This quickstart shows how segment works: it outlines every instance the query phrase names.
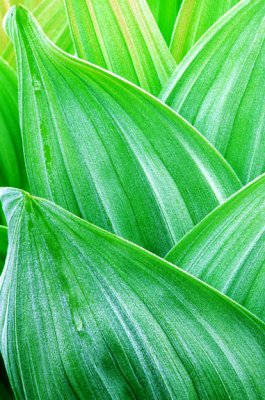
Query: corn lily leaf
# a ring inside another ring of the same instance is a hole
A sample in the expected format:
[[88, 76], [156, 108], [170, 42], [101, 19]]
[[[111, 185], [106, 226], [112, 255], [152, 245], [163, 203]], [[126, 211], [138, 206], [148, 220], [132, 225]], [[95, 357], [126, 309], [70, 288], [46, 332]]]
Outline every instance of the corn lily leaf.
[[108, 399], [229, 399], [262, 399], [265, 395], [265, 325], [237, 304], [178, 268], [134, 245], [84, 221], [46, 200], [36, 198], [17, 190], [7, 189], [2, 191], [3, 206], [8, 220], [10, 245], [1, 287], [0, 301], [1, 349], [8, 373], [17, 398]]
[[10, 34], [14, 37], [18, 55], [20, 82], [21, 121], [27, 170], [31, 188], [34, 194], [50, 199], [77, 215], [138, 244], [163, 256], [181, 237], [214, 208], [240, 187], [240, 183], [233, 171], [213, 148], [188, 124], [171, 110], [149, 94], [108, 72], [65, 54], [49, 43], [24, 8], [20, 7], [11, 10], [8, 20]]
[[[55, 0], [31, 1], [21, 0], [18, 2], [23, 4], [32, 11], [33, 15], [37, 18], [44, 31], [50, 39], [66, 52], [73, 54], [74, 52], [74, 48], [72, 40], [68, 22], [67, 17], [63, 0]], [[9, 40], [4, 47], [1, 46], [2, 56], [12, 67], [16, 67], [16, 62], [14, 49], [13, 45]]]
[[236, 4], [237, 4], [239, 0], [215, 0], [214, 2], [211, 0], [183, 0], [182, 6], [176, 20], [176, 22], [170, 45], [171, 52], [177, 63], [179, 63], [198, 40], [215, 22]]
[[[7, 0], [1, 0], [0, 9], [0, 22], [3, 20], [4, 16], [8, 10], [9, 8], [9, 1]], [[2, 50], [3, 49], [8, 41], [8, 39], [4, 31], [1, 22], [0, 27], [0, 55]]]
[[0, 226], [0, 275], [3, 269], [6, 256], [7, 248], [7, 228], [3, 226]]
[[68, 11], [69, 20], [76, 51], [79, 57], [109, 70], [127, 79], [154, 94], [158, 94], [173, 72], [176, 66], [175, 62], [154, 20], [145, 0], [73, 0], [64, 0]]
[[170, 44], [171, 39], [176, 19], [183, 0], [146, 0], [152, 12], [154, 17], [156, 20], [162, 34], [168, 45]]
[[[0, 128], [0, 185], [11, 185], [22, 188], [26, 188], [26, 180], [25, 167], [23, 157], [21, 138], [18, 117], [17, 92], [17, 81], [15, 73], [5, 61], [1, 57], [0, 59]], [[3, 222], [3, 218], [0, 218], [0, 222]]]
[[244, 188], [211, 213], [178, 243], [167, 255], [166, 259], [175, 264], [224, 293], [246, 307], [265, 321], [265, 304], [264, 297], [265, 275], [265, 174]]
[[264, 44], [265, 32], [265, 25], [264, 21], [265, 5], [264, 0], [243, 0], [215, 24], [193, 48], [180, 65], [176, 73], [165, 88], [161, 96], [163, 100], [177, 111], [196, 127], [225, 157], [235, 170], [244, 183], [250, 181], [265, 171], [264, 111], [265, 107], [264, 86], [264, 76], [265, 48]]

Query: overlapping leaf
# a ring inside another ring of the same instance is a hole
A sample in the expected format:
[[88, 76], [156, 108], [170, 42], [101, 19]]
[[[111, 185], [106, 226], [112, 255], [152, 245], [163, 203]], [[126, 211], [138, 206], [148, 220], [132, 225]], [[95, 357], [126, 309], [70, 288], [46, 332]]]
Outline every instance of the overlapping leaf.
[[28, 175], [32, 191], [36, 194], [47, 198], [92, 222], [116, 233], [159, 254], [165, 254], [181, 237], [214, 208], [240, 187], [239, 181], [231, 169], [213, 148], [185, 121], [156, 99], [125, 81], [92, 65], [70, 57], [50, 44], [24, 9], [20, 7], [12, 10], [8, 18], [9, 30], [15, 41], [19, 58], [20, 82], [23, 139]]
[[[67, 52], [73, 54], [74, 52], [73, 44], [65, 10], [64, 4], [64, 0], [55, 0], [31, 1], [21, 0], [17, 3], [22, 3], [30, 9], [38, 20], [44, 31], [51, 40], [55, 43], [61, 48]], [[9, 40], [5, 45], [1, 43], [0, 53], [4, 59], [8, 61], [8, 63], [14, 67], [16, 63], [14, 50], [13, 45]], [[6, 39], [8, 37], [5, 35]]]
[[176, 65], [147, 5], [145, 0], [78, 0], [65, 0], [68, 12], [70, 24], [77, 53], [80, 57], [102, 67], [114, 72], [154, 94], [158, 94], [173, 72]]
[[171, 39], [177, 15], [181, 6], [182, 0], [146, 0], [156, 20], [161, 32], [169, 46]]
[[3, 269], [6, 255], [7, 249], [7, 228], [3, 226], [0, 226], [0, 276]]
[[[25, 170], [23, 156], [19, 124], [18, 117], [17, 94], [17, 80], [14, 72], [4, 60], [0, 58], [0, 134], [0, 186], [11, 185], [18, 187], [24, 188], [26, 184]], [[0, 214], [0, 222], [3, 223], [3, 219]]]
[[244, 188], [211, 213], [178, 243], [167, 256], [166, 259], [183, 268], [193, 275], [213, 286], [249, 309], [264, 320], [265, 316], [265, 299], [264, 295], [265, 277], [265, 174]]
[[96, 227], [74, 216], [46, 200], [38, 199], [17, 190], [8, 189], [1, 192], [9, 225], [9, 239], [10, 243], [7, 265], [1, 288], [1, 303], [2, 351], [9, 375], [17, 397], [31, 399], [41, 398], [84, 399], [199, 399], [262, 399], [265, 395], [265, 325], [238, 305], [176, 267], [142, 249]]
[[264, 94], [265, 34], [265, 0], [243, 0], [217, 22], [189, 53], [179, 67], [176, 73], [165, 89], [161, 97], [170, 105], [203, 133], [225, 157], [235, 170], [243, 182], [248, 182], [265, 171], [265, 137], [264, 132], [265, 98]]
[[222, 16], [240, 0], [215, 0], [214, 2], [211, 0], [183, 0], [183, 3], [177, 18], [170, 46], [172, 54], [178, 64], [186, 54], [204, 33]]

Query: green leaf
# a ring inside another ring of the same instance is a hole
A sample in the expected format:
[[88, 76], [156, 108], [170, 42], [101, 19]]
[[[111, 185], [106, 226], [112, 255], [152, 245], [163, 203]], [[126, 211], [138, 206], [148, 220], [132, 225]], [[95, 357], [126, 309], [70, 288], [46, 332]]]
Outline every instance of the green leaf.
[[238, 0], [215, 0], [214, 2], [211, 0], [183, 0], [182, 6], [178, 15], [174, 29], [170, 46], [171, 52], [177, 63], [179, 63], [198, 40], [214, 23], [230, 9], [240, 1]]
[[22, 148], [18, 116], [17, 93], [17, 81], [15, 73], [5, 61], [1, 57], [0, 60], [0, 129], [0, 185], [12, 185], [18, 187], [24, 187], [26, 183], [25, 171]]
[[3, 400], [9, 400], [14, 399], [14, 394], [13, 396], [12, 390], [10, 386], [5, 368], [3, 360], [1, 354], [0, 355], [0, 399]]
[[74, 42], [79, 57], [111, 71], [123, 77], [154, 94], [158, 94], [173, 72], [176, 66], [175, 62], [154, 20], [145, 0], [65, 0]]
[[3, 269], [6, 256], [7, 248], [7, 228], [3, 226], [0, 226], [0, 276], [1, 274]]
[[2, 282], [0, 302], [1, 339], [4, 361], [17, 398], [38, 399], [199, 399], [261, 399], [265, 397], [264, 375], [265, 367], [265, 325], [237, 304], [178, 268], [144, 250], [94, 226], [65, 211], [49, 201], [32, 197], [27, 193], [12, 189], [1, 191], [3, 204], [9, 225], [9, 238], [10, 244], [6, 271]]
[[264, 0], [243, 0], [216, 23], [189, 53], [179, 66], [176, 73], [165, 88], [161, 96], [163, 100], [190, 122], [222, 153], [237, 173], [243, 182], [248, 182], [265, 171], [265, 156], [264, 117], [265, 113], [264, 80], [265, 47], [264, 43], [265, 33], [265, 25], [264, 21], [265, 5]]
[[8, 20], [10, 34], [14, 36], [19, 61], [21, 102], [23, 140], [27, 170], [31, 188], [34, 194], [50, 199], [77, 215], [161, 255], [165, 254], [179, 239], [214, 208], [240, 187], [240, 183], [232, 170], [220, 156], [193, 128], [166, 106], [147, 93], [106, 71], [66, 55], [49, 43], [23, 7], [11, 10]]
[[170, 44], [174, 26], [179, 10], [181, 6], [182, 0], [146, 0], [156, 20], [162, 34], [168, 45]]
[[[8, 39], [3, 29], [2, 24], [3, 23], [0, 23], [0, 55], [2, 51], [8, 41]], [[0, 22], [2, 22], [4, 16], [8, 10], [9, 8], [9, 1], [7, 0], [1, 0], [0, 9]]]
[[189, 233], [171, 250], [166, 259], [175, 264], [224, 293], [250, 310], [265, 321], [265, 299], [264, 295], [265, 277], [265, 174], [237, 193], [210, 214]]
[[[63, 0], [56, 0], [30, 1], [22, 0], [18, 2], [21, 3], [28, 7], [32, 11], [33, 15], [37, 18], [44, 31], [50, 39], [51, 41], [55, 43], [61, 48], [65, 51], [72, 54], [74, 53], [74, 49], [66, 13]], [[14, 67], [16, 66], [15, 54], [13, 44], [9, 41], [6, 46], [2, 46], [2, 57], [9, 62], [8, 63]]]

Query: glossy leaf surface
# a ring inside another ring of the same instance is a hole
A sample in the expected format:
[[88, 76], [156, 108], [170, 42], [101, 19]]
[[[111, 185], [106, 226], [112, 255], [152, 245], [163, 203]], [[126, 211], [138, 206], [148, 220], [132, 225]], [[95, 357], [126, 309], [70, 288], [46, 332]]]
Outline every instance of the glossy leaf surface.
[[147, 5], [145, 0], [65, 0], [74, 42], [78, 56], [115, 73], [123, 77], [154, 94], [158, 94], [173, 72], [176, 65]]
[[20, 83], [20, 98], [24, 149], [29, 180], [33, 193], [50, 199], [77, 215], [132, 241], [160, 255], [164, 255], [180, 238], [215, 207], [240, 187], [240, 183], [231, 169], [215, 150], [185, 121], [156, 99], [127, 82], [95, 66], [70, 57], [49, 43], [34, 22], [23, 8], [12, 9], [8, 19], [10, 33], [14, 38], [19, 57]]
[[161, 96], [163, 100], [190, 122], [222, 153], [235, 170], [244, 183], [250, 181], [265, 171], [265, 139], [264, 132], [265, 98], [264, 94], [265, 36], [265, 4], [264, 0], [243, 0], [215, 24], [190, 52], [179, 66], [176, 73], [165, 88]]
[[265, 395], [264, 381], [265, 375], [265, 325], [241, 307], [183, 271], [146, 251], [96, 227], [78, 218], [49, 202], [12, 189], [8, 189], [1, 192], [9, 228], [9, 253], [1, 288], [1, 300], [2, 351], [9, 375], [17, 397], [31, 399], [41, 398], [50, 399], [179, 399], [262, 399]]
[[214, 2], [211, 0], [183, 0], [182, 6], [178, 15], [174, 29], [170, 46], [171, 52], [177, 63], [179, 63], [198, 40], [214, 23], [240, 0], [215, 0]]
[[206, 282], [243, 305], [265, 321], [265, 299], [264, 295], [265, 277], [265, 176], [263, 175], [237, 193], [210, 214], [189, 233], [171, 250], [166, 259], [183, 268], [191, 274]]
[[171, 39], [176, 19], [183, 0], [146, 0], [152, 12], [154, 17], [156, 20], [161, 32], [169, 46]]

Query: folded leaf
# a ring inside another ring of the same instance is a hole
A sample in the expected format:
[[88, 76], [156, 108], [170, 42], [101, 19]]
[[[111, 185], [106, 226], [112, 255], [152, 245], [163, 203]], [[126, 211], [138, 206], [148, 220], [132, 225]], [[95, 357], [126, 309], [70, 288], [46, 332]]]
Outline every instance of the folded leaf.
[[[0, 185], [12, 185], [18, 187], [24, 188], [26, 184], [25, 168], [24, 164], [21, 140], [18, 116], [17, 93], [17, 80], [14, 72], [4, 60], [0, 56], [0, 133]], [[4, 221], [0, 212], [0, 223]]]
[[174, 26], [182, 1], [183, 0], [146, 0], [156, 20], [162, 34], [168, 45], [170, 44], [171, 39]]
[[90, 224], [67, 212], [50, 202], [13, 189], [2, 190], [3, 205], [9, 225], [9, 238], [10, 244], [5, 274], [2, 281], [0, 300], [0, 316], [2, 352], [9, 376], [17, 398], [110, 399], [261, 399], [265, 397], [265, 325], [246, 310], [201, 282], [170, 264], [146, 251]]
[[174, 29], [170, 46], [171, 52], [178, 64], [180, 62], [191, 48], [198, 40], [213, 24], [240, 0], [215, 0], [214, 2], [211, 0], [183, 0], [182, 6], [178, 15]]
[[241, 186], [234, 173], [216, 151], [186, 122], [156, 99], [127, 82], [99, 68], [66, 55], [48, 42], [23, 7], [11, 10], [8, 20], [10, 34], [14, 36], [19, 61], [20, 83], [21, 121], [28, 176], [33, 193], [50, 199], [77, 215], [161, 255], [165, 254], [181, 237], [214, 208]]
[[114, 72], [154, 94], [158, 94], [173, 72], [176, 66], [175, 62], [154, 20], [145, 0], [65, 0], [74, 42], [78, 56], [95, 64]]
[[215, 24], [190, 52], [179, 66], [176, 73], [165, 88], [161, 98], [194, 125], [200, 132], [206, 136], [225, 157], [235, 170], [243, 182], [248, 182], [265, 171], [265, 154], [264, 119], [265, 112], [264, 79], [265, 45], [264, 46], [265, 30], [264, 16], [265, 10], [265, 0], [243, 0]]
[[7, 228], [3, 226], [0, 226], [0, 276], [3, 269], [6, 256], [7, 248]]
[[[48, 0], [38, 1], [36, 0], [32, 1], [20, 0], [19, 3], [21, 3], [27, 7], [32, 10], [33, 14], [38, 20], [44, 31], [51, 40], [55, 43], [61, 48], [67, 52], [73, 54], [74, 52], [73, 44], [65, 10], [64, 0]], [[6, 46], [2, 46], [2, 57], [9, 62], [8, 63], [14, 67], [16, 66], [15, 54], [13, 45], [9, 40]]]
[[265, 299], [264, 295], [265, 277], [265, 174], [255, 181], [242, 189], [210, 214], [189, 233], [171, 250], [166, 259], [175, 264], [219, 290], [243, 305], [265, 321]]

